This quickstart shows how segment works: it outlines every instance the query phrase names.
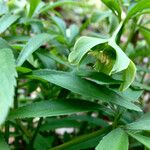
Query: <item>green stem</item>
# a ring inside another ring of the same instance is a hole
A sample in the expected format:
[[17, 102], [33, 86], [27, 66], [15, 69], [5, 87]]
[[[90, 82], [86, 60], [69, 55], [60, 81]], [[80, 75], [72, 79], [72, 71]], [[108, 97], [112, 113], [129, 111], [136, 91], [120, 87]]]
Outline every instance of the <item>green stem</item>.
[[38, 123], [37, 127], [30, 141], [29, 145], [30, 149], [32, 149], [34, 144], [34, 142], [38, 133], [42, 123], [43, 119], [44, 118], [40, 118], [39, 122]]
[[9, 142], [9, 122], [6, 122], [5, 125], [5, 139], [8, 144]]
[[118, 121], [119, 121], [121, 117], [124, 112], [124, 110], [120, 111], [122, 110], [116, 112], [118, 113], [115, 115], [114, 121], [112, 127], [113, 125], [113, 129], [115, 129], [117, 127], [118, 123]]
[[137, 23], [136, 25], [137, 19], [134, 23], [134, 21], [132, 21], [132, 24], [129, 36], [126, 43], [125, 44], [123, 48], [124, 51], [126, 51], [128, 45], [131, 41], [133, 39], [136, 27]]
[[49, 149], [52, 150], [67, 150], [67, 148], [75, 145], [76, 144], [87, 141], [87, 140], [95, 138], [105, 133], [108, 133], [111, 129], [113, 127], [109, 126], [107, 127], [106, 127], [102, 129], [89, 134], [84, 135], [76, 138], [70, 141], [59, 146], [57, 146], [53, 148]]
[[[16, 135], [20, 134], [19, 133], [19, 130], [26, 135], [26, 137], [30, 139], [31, 137], [31, 135], [29, 131], [24, 127], [19, 119], [17, 119], [15, 120], [17, 125], [15, 129], [16, 133]], [[14, 109], [17, 109], [18, 107], [18, 82], [15, 90], [15, 92], [14, 105]], [[19, 137], [18, 136], [15, 138], [15, 144], [18, 148], [19, 141]]]

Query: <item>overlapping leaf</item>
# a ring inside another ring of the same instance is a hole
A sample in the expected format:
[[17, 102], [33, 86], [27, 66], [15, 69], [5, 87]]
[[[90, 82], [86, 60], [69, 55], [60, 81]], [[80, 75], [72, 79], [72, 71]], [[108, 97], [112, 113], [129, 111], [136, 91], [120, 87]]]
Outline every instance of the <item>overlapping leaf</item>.
[[141, 135], [142, 134], [128, 132], [129, 135], [144, 145], [148, 148], [150, 149], [150, 137], [145, 136]]
[[145, 113], [147, 114], [144, 114], [141, 118], [134, 122], [127, 125], [126, 126], [127, 129], [134, 130], [150, 130], [150, 113]]
[[[120, 89], [122, 90], [126, 90], [130, 85], [133, 81], [135, 77], [136, 69], [135, 65], [134, 64], [121, 49], [116, 43], [116, 37], [118, 33], [122, 26], [122, 24], [121, 22], [119, 26], [115, 31], [110, 39], [103, 39], [92, 37], [86, 37], [84, 36], [78, 39], [75, 45], [73, 50], [70, 54], [68, 60], [73, 64], [80, 64], [80, 63], [86, 54], [93, 48], [98, 45], [99, 45], [99, 51], [95, 50], [92, 50], [92, 55], [96, 57], [97, 61], [96, 65], [96, 69], [99, 71], [109, 75], [120, 72], [124, 70], [125, 70], [123, 73], [123, 82], [121, 85]], [[127, 75], [126, 74], [130, 75], [130, 79]]]
[[37, 7], [41, 0], [35, 0], [37, 1], [33, 0], [29, 0], [29, 5], [30, 3], [29, 8], [30, 6], [29, 10], [28, 17], [32, 17], [32, 16], [34, 13]]
[[128, 137], [127, 135], [122, 129], [118, 128], [116, 129], [115, 129], [105, 136], [103, 138], [100, 142], [96, 148], [96, 150], [128, 150]]
[[0, 33], [4, 32], [8, 27], [16, 21], [19, 17], [20, 16], [15, 15], [7, 14], [3, 16], [0, 18]]
[[48, 33], [43, 33], [39, 34], [31, 38], [22, 50], [19, 56], [18, 57], [17, 62], [17, 66], [21, 66], [28, 57], [42, 45], [51, 40], [55, 37], [55, 36], [47, 34]]
[[88, 97], [101, 100], [106, 102], [110, 102], [124, 107], [132, 110], [141, 111], [139, 107], [138, 107], [132, 103], [125, 99], [115, 92], [103, 86], [98, 86], [90, 82], [85, 79], [80, 78], [80, 77], [73, 73], [67, 72], [58, 71], [54, 70], [48, 70], [44, 69], [42, 70], [35, 71], [34, 70], [33, 75], [29, 76], [36, 79], [42, 79], [62, 87], [63, 88], [67, 89], [75, 93]]

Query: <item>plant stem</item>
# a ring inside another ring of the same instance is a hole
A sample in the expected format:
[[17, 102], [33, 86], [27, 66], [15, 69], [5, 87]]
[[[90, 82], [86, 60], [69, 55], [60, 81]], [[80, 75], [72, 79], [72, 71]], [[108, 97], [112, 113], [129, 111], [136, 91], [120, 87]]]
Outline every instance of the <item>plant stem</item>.
[[43, 119], [44, 118], [40, 118], [39, 122], [38, 123], [37, 127], [30, 141], [29, 145], [30, 149], [32, 149], [34, 144], [35, 139], [38, 133], [42, 123]]
[[9, 122], [6, 122], [5, 125], [5, 139], [8, 144], [9, 142]]
[[124, 51], [126, 51], [128, 45], [132, 40], [134, 36], [136, 27], [137, 23], [136, 25], [137, 21], [138, 20], [134, 21], [136, 20], [132, 21], [132, 23], [131, 30], [129, 31], [131, 31], [128, 38], [126, 43], [125, 44], [123, 48]]
[[119, 110], [121, 111], [118, 110], [115, 116], [114, 121], [112, 127], [113, 125], [113, 129], [115, 129], [117, 127], [118, 123], [118, 122], [120, 119], [124, 111], [123, 109], [123, 111]]
[[14, 109], [17, 109], [18, 107], [18, 87], [17, 89], [18, 85], [18, 83], [15, 89], [15, 93], [14, 102]]
[[52, 150], [67, 150], [68, 147], [74, 146], [74, 145], [79, 143], [84, 142], [90, 139], [95, 138], [103, 134], [108, 133], [111, 129], [113, 127], [109, 126], [107, 127], [106, 127], [100, 130], [96, 131], [92, 133], [81, 136], [74, 139], [59, 146], [56, 146], [56, 147], [49, 149]]

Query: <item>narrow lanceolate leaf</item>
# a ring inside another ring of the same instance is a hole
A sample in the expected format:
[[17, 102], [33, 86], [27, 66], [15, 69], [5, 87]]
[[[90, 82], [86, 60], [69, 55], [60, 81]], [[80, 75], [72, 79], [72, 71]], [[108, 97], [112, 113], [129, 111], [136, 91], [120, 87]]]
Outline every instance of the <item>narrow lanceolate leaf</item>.
[[148, 0], [141, 0], [139, 1], [130, 9], [128, 13], [125, 21], [126, 21], [131, 18], [138, 14], [139, 13], [140, 13], [145, 10], [150, 8], [150, 1]]
[[141, 111], [141, 109], [132, 103], [125, 99], [115, 92], [109, 89], [104, 86], [96, 85], [80, 77], [73, 73], [67, 72], [58, 71], [54, 70], [44, 70], [44, 69], [42, 70], [34, 71], [32, 75], [30, 77], [37, 79], [42, 79], [57, 85], [69, 90], [75, 93], [88, 97], [95, 99], [98, 99], [107, 102], [111, 102], [115, 104], [119, 105], [132, 110]]
[[130, 63], [128, 67], [123, 73], [123, 82], [120, 87], [121, 92], [122, 91], [127, 89], [131, 84], [134, 80], [136, 73], [136, 68], [133, 62], [131, 60]]
[[53, 36], [52, 36], [46, 33], [43, 33], [39, 34], [31, 38], [22, 50], [17, 60], [17, 66], [21, 66], [28, 57], [42, 45], [51, 40], [55, 37]]
[[127, 135], [122, 129], [118, 128], [112, 131], [108, 134], [105, 136], [104, 137], [100, 142], [96, 148], [96, 150], [128, 150], [128, 137]]
[[134, 122], [127, 125], [126, 126], [127, 129], [134, 130], [150, 130], [150, 113], [146, 113], [148, 114], [143, 115], [141, 118]]
[[15, 84], [16, 86], [16, 82], [15, 78], [17, 75], [15, 68], [15, 62], [12, 51], [9, 49], [0, 49], [0, 123], [1, 125], [4, 121], [6, 117], [10, 107], [11, 107], [13, 103], [14, 89]]
[[150, 33], [150, 29], [140, 26], [139, 31], [140, 29], [141, 34], [143, 35], [149, 46], [150, 46], [150, 35], [149, 37]]
[[32, 17], [33, 13], [34, 15], [35, 10], [40, 2], [42, 0], [35, 0], [37, 1], [33, 0], [29, 0], [30, 7], [28, 17]]
[[102, 0], [102, 1], [106, 6], [112, 10], [115, 15], [117, 15], [120, 20], [121, 18], [121, 9], [119, 3], [119, 1], [117, 0]]
[[0, 18], [0, 33], [4, 32], [8, 27], [16, 21], [19, 17], [20, 16], [15, 15], [7, 14], [3, 16]]
[[64, 21], [62, 21], [64, 20], [56, 16], [54, 16], [51, 18], [56, 25], [59, 29], [61, 33], [65, 36], [66, 36], [66, 25]]
[[10, 150], [9, 146], [4, 139], [4, 138], [0, 132], [0, 149], [3, 150]]
[[150, 149], [150, 137], [144, 136], [140, 134], [135, 133], [137, 134], [129, 132], [128, 133], [129, 135], [144, 145], [148, 148]]
[[59, 100], [52, 100], [39, 102], [33, 103], [29, 105], [22, 107], [21, 107], [17, 109], [12, 111], [9, 116], [8, 119], [24, 118], [39, 117], [46, 117], [53, 116], [66, 115], [75, 113], [80, 112], [85, 112], [89, 111], [100, 110], [100, 105], [97, 104], [92, 102], [80, 100], [72, 99], [65, 100], [61, 99], [57, 99]]
[[62, 1], [57, 1], [53, 3], [49, 2], [51, 3], [45, 5], [41, 10], [41, 13], [43, 13], [49, 10], [55, 9], [57, 7], [69, 4], [75, 6], [75, 5], [78, 6], [78, 5], [81, 6], [79, 5], [84, 6], [86, 5], [82, 3], [82, 2], [70, 0], [64, 0]]

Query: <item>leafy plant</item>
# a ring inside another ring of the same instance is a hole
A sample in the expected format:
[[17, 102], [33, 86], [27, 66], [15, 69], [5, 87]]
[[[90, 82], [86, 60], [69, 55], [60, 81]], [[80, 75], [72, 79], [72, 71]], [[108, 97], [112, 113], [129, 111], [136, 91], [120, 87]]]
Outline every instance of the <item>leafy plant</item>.
[[3, 1], [0, 1], [0, 51], [0, 113], [0, 149], [5, 150], [13, 149], [17, 150], [79, 150], [83, 149], [90, 150], [94, 149], [99, 150], [125, 150], [150, 149], [150, 110], [149, 106], [150, 76], [149, 62], [150, 34], [150, 0], [134, 0], [130, 1], [122, 0], [104, 0], [100, 1], [84, 0], [59, 0], [55, 1], [43, 0], [33, 0], [21, 1], [17, 0]]

